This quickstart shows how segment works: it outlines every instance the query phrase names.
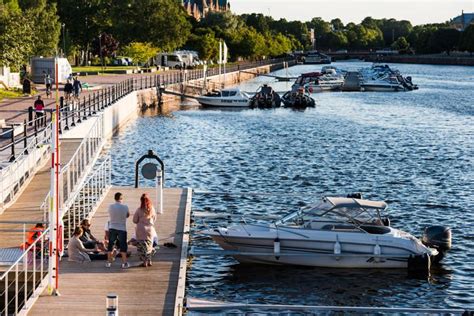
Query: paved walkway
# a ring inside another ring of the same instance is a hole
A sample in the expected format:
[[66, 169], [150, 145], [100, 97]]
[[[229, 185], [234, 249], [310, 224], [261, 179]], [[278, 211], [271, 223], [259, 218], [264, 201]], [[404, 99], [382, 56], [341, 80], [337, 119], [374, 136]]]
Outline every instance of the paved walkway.
[[[45, 104], [45, 109], [51, 109], [55, 107], [54, 90], [52, 98], [46, 98], [45, 87], [43, 84], [35, 84], [39, 93], [33, 96], [10, 99], [4, 99], [0, 101], [0, 119], [5, 119], [5, 121], [16, 122], [22, 122], [28, 117], [27, 114], [28, 107], [32, 106], [38, 95], [41, 95]], [[92, 85], [92, 89], [82, 91], [81, 96], [87, 96], [98, 88], [112, 85], [130, 78], [134, 78], [144, 76], [151, 76], [159, 73], [151, 73], [146, 74], [120, 74], [83, 76], [79, 77], [82, 83], [87, 83]], [[64, 85], [60, 83], [60, 96], [64, 95], [62, 91]]]
[[[182, 266], [181, 255], [184, 228], [188, 231], [191, 196], [190, 190], [176, 189], [165, 189], [164, 196], [164, 214], [158, 216], [156, 227], [161, 247], [153, 259], [153, 266], [147, 268], [139, 267], [140, 262], [136, 252], [136, 248], [131, 246], [132, 255], [129, 260], [131, 267], [127, 270], [121, 270], [119, 258], [111, 268], [105, 268], [105, 261], [101, 260], [88, 263], [82, 263], [68, 262], [66, 257], [60, 264], [59, 289], [61, 296], [49, 296], [45, 293], [41, 295], [29, 313], [29, 315], [92, 315], [104, 315], [106, 297], [108, 293], [118, 293], [119, 311], [120, 315], [174, 315], [176, 297], [184, 294], [183, 289], [186, 265]], [[156, 189], [113, 187], [109, 192], [92, 219], [92, 234], [103, 240], [105, 222], [108, 220], [107, 206], [112, 203], [115, 192], [120, 191], [124, 196], [124, 202], [130, 207], [131, 217], [139, 205], [139, 199], [142, 193], [147, 192], [155, 202]], [[129, 218], [127, 225], [130, 238], [135, 226]], [[178, 248], [167, 248], [162, 245], [169, 242], [174, 243]]]

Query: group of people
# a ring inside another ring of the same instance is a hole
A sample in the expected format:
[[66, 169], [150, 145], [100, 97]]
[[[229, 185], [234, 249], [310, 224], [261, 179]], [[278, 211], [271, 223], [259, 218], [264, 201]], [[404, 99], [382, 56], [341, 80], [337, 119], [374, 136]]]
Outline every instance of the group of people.
[[[82, 90], [82, 84], [78, 77], [73, 77], [72, 73], [67, 80], [66, 84], [64, 86], [64, 97], [66, 102], [72, 101], [72, 97], [78, 99]], [[44, 126], [46, 122], [45, 112], [44, 108], [45, 108], [44, 100], [43, 102], [41, 95], [38, 95], [33, 107], [36, 115], [37, 124], [40, 126]], [[46, 88], [46, 97], [50, 99], [52, 88], [53, 80], [49, 74], [44, 74], [44, 81]]]
[[76, 228], [73, 236], [69, 242], [68, 247], [69, 261], [86, 262], [91, 261], [91, 252], [107, 252], [107, 258], [106, 267], [110, 268], [119, 251], [122, 263], [121, 267], [125, 269], [129, 268], [128, 257], [128, 245], [132, 244], [136, 246], [141, 262], [141, 266], [146, 267], [152, 266], [152, 257], [155, 251], [155, 245], [157, 245], [157, 234], [154, 226], [157, 215], [151, 200], [147, 194], [143, 194], [140, 199], [140, 206], [133, 215], [132, 223], [136, 224], [135, 237], [128, 240], [126, 223], [130, 215], [128, 206], [123, 203], [123, 197], [122, 193], [118, 192], [114, 195], [115, 202], [108, 207], [109, 220], [106, 224], [105, 231], [105, 241], [103, 242], [93, 236], [90, 230], [90, 221], [86, 219], [81, 222], [81, 226]]

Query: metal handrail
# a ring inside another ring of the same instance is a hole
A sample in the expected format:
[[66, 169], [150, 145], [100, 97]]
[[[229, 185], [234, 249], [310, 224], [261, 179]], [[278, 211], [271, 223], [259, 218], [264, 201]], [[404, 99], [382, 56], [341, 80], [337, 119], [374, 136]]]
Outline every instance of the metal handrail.
[[[14, 304], [13, 314], [16, 315], [22, 310], [27, 310], [34, 300], [41, 292], [43, 288], [45, 279], [47, 279], [49, 273], [47, 267], [44, 263], [44, 259], [47, 258], [45, 247], [47, 244], [47, 237], [49, 233], [49, 228], [46, 228], [29, 247], [27, 247], [20, 257], [0, 276], [0, 282], [4, 282], [5, 286], [4, 293], [3, 310], [0, 311], [1, 315], [10, 315], [10, 307]], [[9, 289], [14, 286], [14, 293], [9, 301]], [[19, 287], [20, 277], [22, 277], [23, 286]], [[10, 273], [15, 273], [10, 284]], [[40, 272], [40, 279], [36, 280], [38, 272]], [[24, 295], [20, 303], [20, 293]], [[27, 286], [32, 279], [31, 287]], [[37, 259], [39, 259], [39, 267], [37, 267]], [[38, 250], [41, 255], [37, 258]], [[19, 276], [21, 271], [23, 276]]]

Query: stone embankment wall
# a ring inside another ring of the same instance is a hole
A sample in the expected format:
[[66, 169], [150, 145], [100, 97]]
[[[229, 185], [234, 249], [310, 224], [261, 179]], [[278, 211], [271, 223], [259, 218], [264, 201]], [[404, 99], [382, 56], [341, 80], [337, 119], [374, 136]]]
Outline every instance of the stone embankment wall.
[[[176, 84], [167, 86], [165, 90], [171, 90], [177, 92], [181, 92], [186, 95], [191, 96], [201, 95], [206, 90], [218, 89], [220, 86], [225, 87], [229, 87], [254, 78], [260, 74], [265, 74], [278, 69], [282, 69], [282, 66], [274, 65], [273, 66], [267, 65], [243, 71], [239, 71], [228, 73], [224, 76], [222, 73], [219, 80], [219, 76], [212, 76], [207, 78], [206, 83], [204, 83], [204, 79], [192, 80], [188, 81], [186, 85]], [[159, 96], [156, 88], [151, 88], [138, 91], [137, 100], [138, 107], [144, 110], [150, 107], [156, 107], [159, 105], [160, 109], [161, 113], [168, 113], [179, 110], [182, 99], [181, 97], [168, 94], [162, 94], [162, 104], [160, 105], [159, 104]]]
[[447, 65], [473, 66], [474, 66], [474, 57], [467, 57], [445, 56], [428, 56], [406, 55], [402, 55], [398, 56], [377, 56], [369, 57], [364, 60], [374, 62], [399, 63], [422, 64]]

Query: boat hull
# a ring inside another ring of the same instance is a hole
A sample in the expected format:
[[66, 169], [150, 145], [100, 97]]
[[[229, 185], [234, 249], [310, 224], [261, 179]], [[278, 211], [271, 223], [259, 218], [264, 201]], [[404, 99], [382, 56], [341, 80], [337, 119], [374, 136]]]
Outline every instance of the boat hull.
[[361, 85], [361, 89], [364, 91], [379, 92], [392, 92], [405, 91], [405, 89], [404, 88], [399, 86], [371, 85], [363, 85], [365, 84]]
[[242, 108], [249, 107], [250, 103], [250, 100], [244, 99], [230, 99], [226, 98], [206, 97], [198, 97], [197, 100], [201, 105], [208, 107], [223, 107]]
[[408, 239], [401, 239], [396, 237], [359, 233], [349, 233], [319, 232], [315, 235], [309, 231], [280, 229], [278, 233], [278, 248], [275, 243], [276, 231], [262, 228], [251, 231], [248, 227], [244, 230], [247, 234], [228, 232], [224, 229], [217, 231], [209, 232], [215, 242], [225, 250], [234, 251], [233, 255], [239, 262], [250, 262], [254, 263], [295, 265], [316, 267], [339, 268], [407, 268], [409, 255], [422, 255], [429, 252], [425, 249], [421, 248]]

